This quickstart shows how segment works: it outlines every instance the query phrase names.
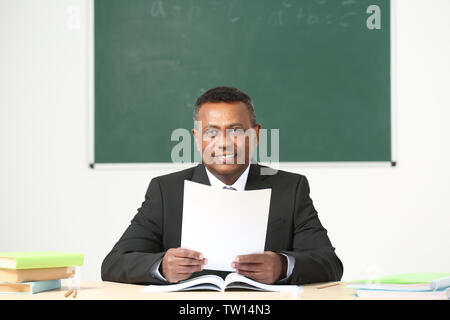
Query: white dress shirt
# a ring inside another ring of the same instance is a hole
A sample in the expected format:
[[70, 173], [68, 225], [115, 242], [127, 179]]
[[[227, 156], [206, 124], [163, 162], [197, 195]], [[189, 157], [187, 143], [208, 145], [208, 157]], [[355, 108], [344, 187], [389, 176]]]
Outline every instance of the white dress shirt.
[[231, 185], [227, 185], [217, 178], [205, 167], [209, 181], [210, 181], [211, 187], [216, 188], [222, 189], [226, 187], [230, 188], [231, 187], [237, 190], [238, 191], [244, 191], [248, 176], [250, 167], [250, 164], [246, 169], [236, 181]]
[[[236, 181], [231, 185], [227, 185], [217, 178], [205, 167], [206, 171], [211, 187], [223, 189], [225, 187], [229, 188], [233, 188], [237, 191], [244, 191], [249, 173], [250, 164], [246, 169]], [[160, 280], [167, 281], [160, 273], [159, 270], [160, 263], [162, 262], [162, 258], [153, 264], [150, 271], [150, 274]], [[282, 253], [280, 254], [284, 255], [287, 259], [287, 266], [286, 277], [280, 281], [286, 280], [292, 273], [293, 268], [295, 263], [295, 259], [289, 255]]]

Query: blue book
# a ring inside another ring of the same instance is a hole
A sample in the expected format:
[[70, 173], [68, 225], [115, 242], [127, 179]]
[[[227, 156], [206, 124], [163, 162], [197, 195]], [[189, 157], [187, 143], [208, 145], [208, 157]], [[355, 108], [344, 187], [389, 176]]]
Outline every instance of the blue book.
[[10, 283], [0, 282], [0, 293], [23, 293], [32, 294], [40, 292], [47, 291], [55, 289], [61, 289], [61, 281], [59, 278], [58, 280], [36, 281], [32, 282], [14, 283]]

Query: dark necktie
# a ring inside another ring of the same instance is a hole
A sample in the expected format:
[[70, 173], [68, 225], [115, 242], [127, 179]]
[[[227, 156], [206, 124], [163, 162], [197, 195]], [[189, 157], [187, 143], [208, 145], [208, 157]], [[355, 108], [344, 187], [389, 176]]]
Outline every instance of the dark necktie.
[[224, 186], [223, 189], [236, 191], [238, 190], [232, 187]]

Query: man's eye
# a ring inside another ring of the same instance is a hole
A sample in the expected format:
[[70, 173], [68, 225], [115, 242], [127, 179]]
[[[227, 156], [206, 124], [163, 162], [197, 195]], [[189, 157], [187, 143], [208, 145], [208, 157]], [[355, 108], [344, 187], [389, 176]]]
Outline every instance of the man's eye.
[[217, 130], [207, 130], [204, 132], [204, 136], [206, 137], [210, 137], [209, 138], [217, 136]]
[[244, 130], [241, 128], [234, 128], [230, 130], [230, 133], [233, 135], [239, 135], [244, 134]]

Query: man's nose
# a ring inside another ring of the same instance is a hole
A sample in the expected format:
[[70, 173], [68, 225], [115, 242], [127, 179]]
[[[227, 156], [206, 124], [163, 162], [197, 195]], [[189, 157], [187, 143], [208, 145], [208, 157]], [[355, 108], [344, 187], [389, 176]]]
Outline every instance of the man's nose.
[[234, 142], [232, 138], [225, 132], [222, 132], [219, 139], [218, 143], [218, 147], [223, 150], [227, 150], [228, 149], [233, 150], [234, 148]]

